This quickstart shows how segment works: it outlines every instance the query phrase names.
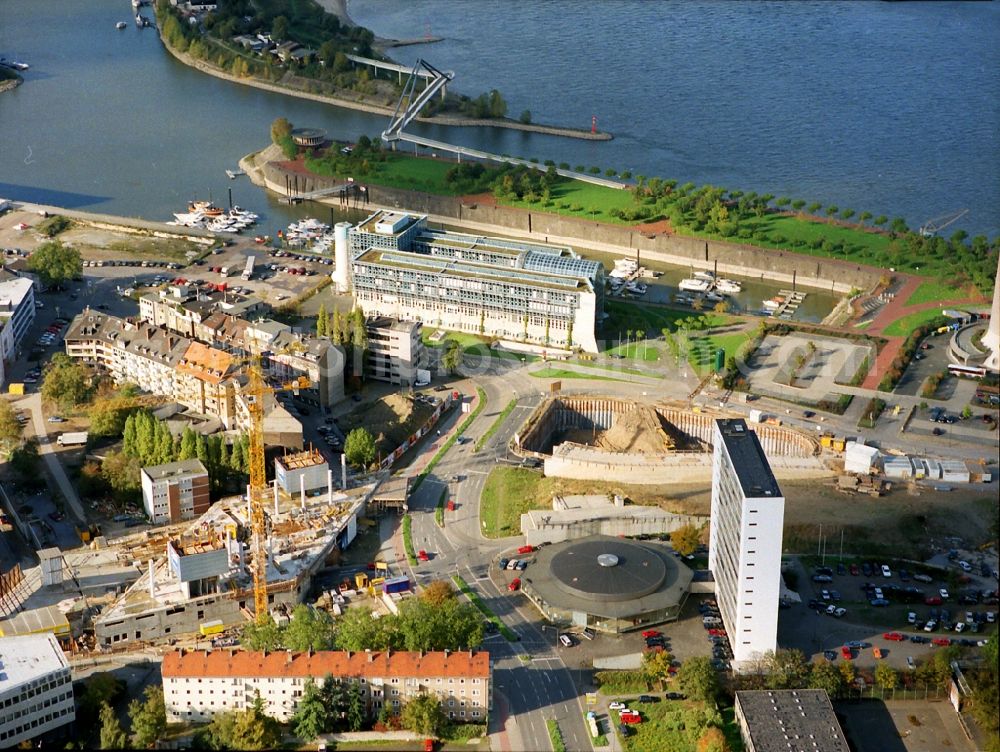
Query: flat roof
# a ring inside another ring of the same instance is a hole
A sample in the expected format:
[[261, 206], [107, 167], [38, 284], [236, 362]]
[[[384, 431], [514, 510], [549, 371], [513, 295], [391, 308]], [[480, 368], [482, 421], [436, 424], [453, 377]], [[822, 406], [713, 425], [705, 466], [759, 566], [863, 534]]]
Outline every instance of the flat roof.
[[276, 458], [276, 463], [280, 464], [285, 470], [294, 470], [323, 465], [328, 465], [322, 454], [317, 450], [305, 450], [305, 451], [284, 455]]
[[716, 424], [743, 491], [745, 498], [781, 498], [782, 494], [756, 433], [748, 428], [746, 421], [741, 418], [733, 419], [717, 419]]
[[606, 618], [624, 618], [668, 608], [682, 602], [693, 578], [692, 571], [672, 554], [670, 548], [657, 544], [641, 543], [612, 536], [596, 535], [584, 538], [556, 543], [540, 549], [534, 554], [534, 561], [521, 577], [524, 588], [529, 588], [544, 602], [557, 608], [578, 611]]
[[162, 480], [170, 478], [176, 478], [194, 475], [207, 474], [207, 470], [199, 459], [195, 458], [182, 460], [155, 466], [144, 467], [141, 471], [154, 480]]
[[745, 720], [747, 732], [751, 739], [753, 748], [757, 752], [851, 752], [838, 721], [827, 692], [821, 689], [800, 689], [796, 690], [771, 690], [737, 691], [736, 696], [736, 705]]
[[68, 668], [68, 661], [53, 634], [4, 637], [0, 639], [0, 694], [19, 687], [35, 679], [63, 668]]

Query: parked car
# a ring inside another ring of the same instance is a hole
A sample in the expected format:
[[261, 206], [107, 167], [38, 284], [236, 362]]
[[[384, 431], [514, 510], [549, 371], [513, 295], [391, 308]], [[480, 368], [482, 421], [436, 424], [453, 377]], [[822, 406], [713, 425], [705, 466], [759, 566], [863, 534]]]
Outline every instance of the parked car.
[[560, 643], [565, 647], [573, 647], [575, 643], [569, 635], [565, 634], [560, 634], [558, 638]]
[[883, 639], [891, 641], [905, 641], [905, 636], [898, 632], [888, 632], [883, 634]]
[[892, 577], [891, 571], [888, 565], [883, 564], [881, 567], [881, 573], [883, 577], [888, 578]]
[[627, 708], [627, 706], [625, 703], [618, 701], [614, 701], [609, 704], [609, 710], [615, 711], [620, 710]]
[[426, 562], [430, 560], [429, 555], [426, 550], [422, 549], [418, 551], [417, 556], [418, 560]]
[[509, 559], [507, 558], [501, 558], [499, 561], [498, 565], [500, 570], [504, 570], [508, 567]]
[[508, 590], [512, 592], [519, 590], [521, 583], [520, 578], [515, 578], [508, 584]]
[[851, 648], [846, 646], [842, 646], [841, 650], [841, 654], [844, 660], [852, 660], [853, 656]]
[[649, 630], [646, 630], [641, 633], [641, 636], [645, 638], [661, 636], [662, 633], [660, 631], [653, 629]]
[[946, 600], [949, 598], [949, 594], [947, 589], [942, 587], [939, 591], [940, 596], [942, 600]]

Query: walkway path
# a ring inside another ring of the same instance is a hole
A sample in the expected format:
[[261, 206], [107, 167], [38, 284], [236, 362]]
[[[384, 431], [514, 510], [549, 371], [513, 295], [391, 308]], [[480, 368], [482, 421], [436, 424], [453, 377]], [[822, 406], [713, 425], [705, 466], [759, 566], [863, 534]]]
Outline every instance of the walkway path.
[[70, 482], [55, 452], [45, 429], [45, 419], [42, 409], [41, 393], [36, 392], [22, 400], [21, 404], [32, 411], [32, 425], [35, 435], [38, 439], [40, 454], [49, 472], [77, 520], [85, 524], [87, 519], [83, 506], [73, 486]]

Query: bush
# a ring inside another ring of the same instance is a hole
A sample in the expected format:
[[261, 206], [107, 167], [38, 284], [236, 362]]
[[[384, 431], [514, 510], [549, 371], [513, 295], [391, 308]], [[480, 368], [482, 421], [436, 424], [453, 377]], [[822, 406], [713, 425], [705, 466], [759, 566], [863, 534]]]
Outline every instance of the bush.
[[885, 408], [887, 403], [879, 397], [873, 397], [864, 408], [863, 415], [858, 424], [859, 426], [869, 428], [874, 428], [878, 419]]

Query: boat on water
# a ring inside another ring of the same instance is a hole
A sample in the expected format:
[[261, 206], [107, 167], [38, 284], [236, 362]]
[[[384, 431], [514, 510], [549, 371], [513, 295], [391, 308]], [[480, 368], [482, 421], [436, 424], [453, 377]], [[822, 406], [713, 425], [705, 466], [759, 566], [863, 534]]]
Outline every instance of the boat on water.
[[696, 277], [682, 279], [677, 286], [681, 290], [691, 292], [707, 292], [711, 287], [711, 282], [702, 278]]
[[723, 278], [716, 279], [716, 290], [721, 293], [726, 294], [736, 294], [742, 291], [742, 287], [740, 283], [734, 280]]
[[716, 284], [716, 278], [714, 273], [709, 271], [698, 271], [693, 273], [692, 277], [696, 279], [700, 279], [705, 281], [712, 285]]
[[21, 62], [14, 60], [9, 60], [6, 58], [0, 58], [0, 65], [19, 71], [26, 71], [31, 67], [26, 63]]
[[725, 300], [724, 296], [718, 293], [713, 291], [709, 291], [704, 295], [704, 299], [710, 302], [716, 303], [721, 302]]
[[127, 24], [123, 21], [120, 21], [115, 24], [115, 28], [119, 30], [122, 30], [126, 28]]
[[210, 201], [204, 201], [194, 200], [189, 202], [188, 207], [189, 212], [201, 212], [206, 216], [221, 216], [223, 213], [223, 209], [215, 205]]
[[785, 303], [785, 298], [779, 295], [763, 301], [763, 305], [764, 309], [772, 312], [781, 307], [781, 305]]

